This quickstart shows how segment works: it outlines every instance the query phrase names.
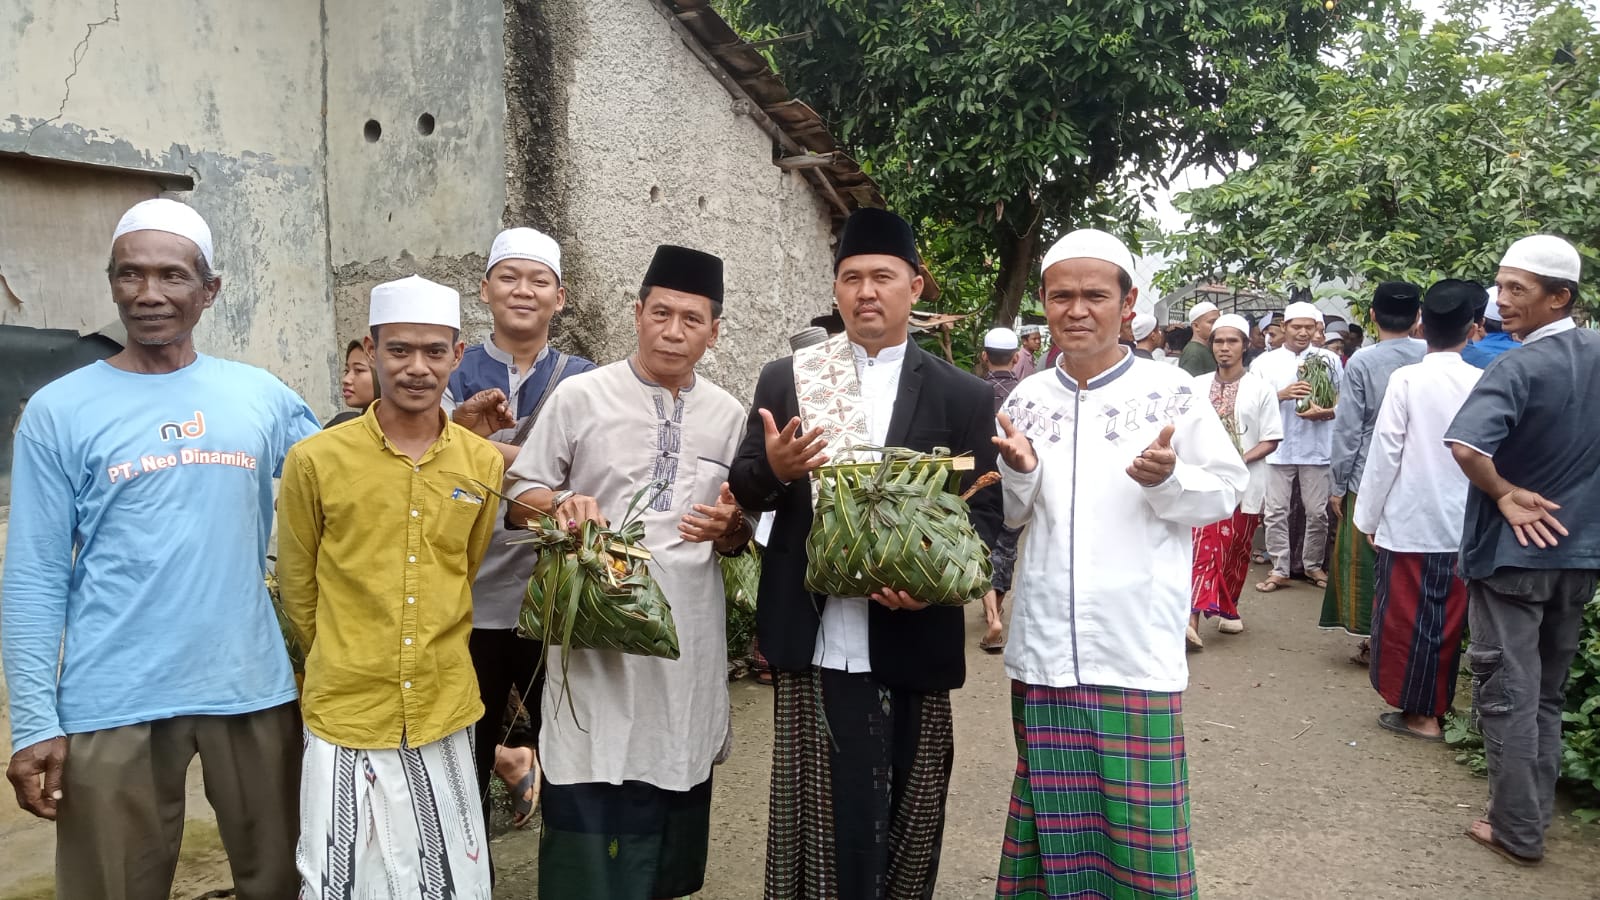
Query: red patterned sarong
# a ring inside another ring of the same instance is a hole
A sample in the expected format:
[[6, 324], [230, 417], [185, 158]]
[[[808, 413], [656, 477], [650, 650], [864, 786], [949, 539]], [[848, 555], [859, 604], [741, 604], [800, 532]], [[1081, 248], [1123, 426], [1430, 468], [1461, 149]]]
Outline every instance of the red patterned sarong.
[[1232, 517], [1193, 530], [1192, 612], [1235, 620], [1239, 619], [1238, 602], [1248, 574], [1253, 537], [1261, 521], [1260, 514], [1246, 514], [1236, 509]]

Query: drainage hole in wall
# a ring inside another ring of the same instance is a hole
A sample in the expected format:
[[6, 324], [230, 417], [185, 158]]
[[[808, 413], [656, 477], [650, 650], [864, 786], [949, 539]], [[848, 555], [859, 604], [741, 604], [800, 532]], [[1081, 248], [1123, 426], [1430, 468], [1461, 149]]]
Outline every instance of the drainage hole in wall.
[[422, 113], [417, 120], [417, 129], [420, 134], [425, 136], [432, 134], [435, 128], [435, 120], [433, 115], [429, 113]]
[[650, 190], [650, 199], [652, 203], [660, 202], [661, 196], [661, 190], [659, 186], [652, 186]]
[[382, 131], [382, 127], [378, 121], [374, 119], [368, 119], [364, 126], [363, 132], [367, 142], [377, 142], [381, 137]]

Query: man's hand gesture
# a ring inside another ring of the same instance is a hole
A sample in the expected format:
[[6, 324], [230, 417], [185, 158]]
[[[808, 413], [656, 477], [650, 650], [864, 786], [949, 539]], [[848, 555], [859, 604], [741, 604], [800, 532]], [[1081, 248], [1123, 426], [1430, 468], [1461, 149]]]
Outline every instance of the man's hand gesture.
[[19, 807], [43, 819], [52, 820], [57, 819], [58, 803], [62, 798], [62, 779], [67, 750], [67, 738], [55, 737], [18, 750], [11, 759], [6, 774], [15, 791]]
[[1037, 458], [1030, 439], [1020, 430], [1015, 427], [1012, 421], [1006, 413], [1001, 413], [996, 417], [1004, 436], [996, 436], [991, 438], [1005, 464], [1014, 471], [1024, 474], [1031, 473], [1037, 464]]
[[801, 420], [796, 416], [780, 430], [770, 412], [765, 408], [758, 410], [763, 422], [767, 460], [775, 476], [784, 483], [790, 483], [808, 475], [817, 468], [828, 462], [822, 428], [818, 427], [801, 434]]
[[1134, 460], [1126, 470], [1128, 475], [1139, 484], [1146, 487], [1153, 487], [1166, 481], [1173, 473], [1177, 458], [1171, 443], [1176, 427], [1169, 423], [1163, 429], [1157, 439]]
[[478, 392], [455, 408], [451, 418], [455, 423], [485, 437], [498, 431], [515, 427], [516, 421], [509, 408], [506, 394], [496, 387]]
[[679, 526], [680, 535], [685, 542], [695, 543], [720, 540], [743, 528], [744, 521], [742, 512], [731, 492], [728, 483], [724, 482], [721, 486], [715, 506], [696, 504], [691, 507], [691, 511], [681, 518]]
[[1552, 515], [1552, 511], [1561, 509], [1560, 505], [1546, 499], [1534, 492], [1519, 488], [1513, 488], [1498, 499], [1498, 506], [1501, 514], [1511, 526], [1521, 546], [1527, 547], [1531, 541], [1536, 547], [1543, 549], [1558, 546], [1556, 535], [1567, 536], [1569, 531]]

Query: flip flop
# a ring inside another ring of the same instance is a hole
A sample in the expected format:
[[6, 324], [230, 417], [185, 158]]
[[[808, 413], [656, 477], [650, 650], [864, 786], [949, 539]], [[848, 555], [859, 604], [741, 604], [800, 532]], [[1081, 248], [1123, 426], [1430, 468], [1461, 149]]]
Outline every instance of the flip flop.
[[1003, 653], [1006, 642], [1003, 636], [993, 642], [989, 642], [986, 638], [979, 641], [979, 649], [988, 654], [999, 654]]
[[[1319, 589], [1325, 589], [1328, 584], [1328, 577], [1326, 571], [1321, 569], [1308, 570], [1305, 574], [1306, 579]], [[1319, 573], [1318, 575], [1313, 575], [1312, 571]]]
[[1391, 711], [1381, 714], [1378, 718], [1379, 725], [1385, 729], [1420, 741], [1434, 743], [1443, 742], [1443, 735], [1424, 735], [1413, 730], [1405, 724], [1403, 713]]
[[519, 781], [510, 794], [513, 807], [513, 827], [519, 829], [526, 828], [531, 821], [538, 805], [542, 784], [542, 771], [535, 753], [532, 767]]
[[1262, 582], [1256, 583], [1255, 588], [1258, 593], [1268, 594], [1292, 587], [1292, 582], [1287, 580], [1278, 580], [1275, 578], [1270, 578]]
[[1493, 838], [1485, 839], [1469, 828], [1465, 832], [1466, 836], [1510, 862], [1521, 867], [1534, 867], [1542, 864], [1542, 857], [1525, 857], [1517, 854], [1504, 847], [1498, 840]]

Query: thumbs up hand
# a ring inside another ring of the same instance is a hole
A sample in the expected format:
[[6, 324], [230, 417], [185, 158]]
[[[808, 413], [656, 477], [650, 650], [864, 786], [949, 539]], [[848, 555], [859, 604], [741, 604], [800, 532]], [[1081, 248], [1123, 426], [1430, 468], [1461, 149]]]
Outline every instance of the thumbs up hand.
[[1126, 470], [1128, 475], [1139, 484], [1146, 487], [1153, 487], [1166, 481], [1172, 475], [1177, 459], [1176, 453], [1172, 446], [1172, 440], [1175, 430], [1173, 424], [1168, 424], [1163, 429], [1157, 439], [1136, 457]]

